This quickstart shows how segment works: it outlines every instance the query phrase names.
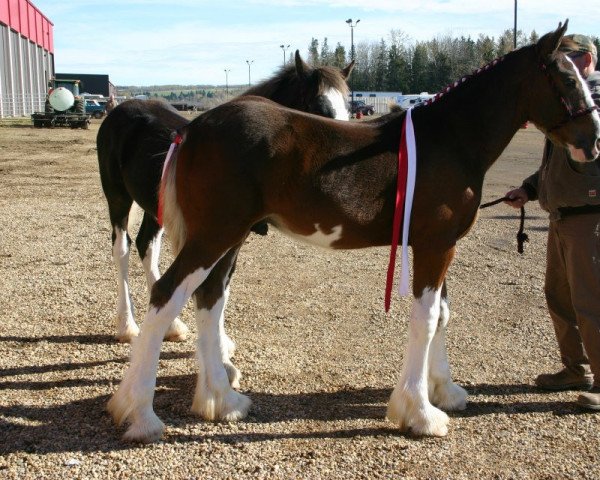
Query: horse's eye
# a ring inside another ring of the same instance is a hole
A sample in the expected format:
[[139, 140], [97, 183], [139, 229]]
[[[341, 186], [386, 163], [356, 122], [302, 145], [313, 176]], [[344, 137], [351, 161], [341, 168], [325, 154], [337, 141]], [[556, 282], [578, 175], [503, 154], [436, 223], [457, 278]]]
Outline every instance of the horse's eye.
[[574, 79], [568, 79], [566, 82], [566, 86], [570, 88], [575, 88], [577, 85], [577, 81]]

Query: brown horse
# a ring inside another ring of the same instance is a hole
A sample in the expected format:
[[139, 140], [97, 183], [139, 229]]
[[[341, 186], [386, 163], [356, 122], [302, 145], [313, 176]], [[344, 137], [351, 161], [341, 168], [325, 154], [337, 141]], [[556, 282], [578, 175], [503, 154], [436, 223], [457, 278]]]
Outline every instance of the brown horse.
[[[174, 131], [187, 125], [189, 120], [178, 114], [176, 110], [164, 102], [148, 100], [129, 100], [116, 107], [104, 121], [99, 130], [97, 140], [99, 168], [102, 186], [108, 205], [112, 231], [112, 246], [113, 259], [118, 272], [117, 332], [116, 337], [119, 341], [128, 342], [138, 334], [139, 330], [134, 318], [133, 304], [129, 292], [128, 270], [129, 252], [131, 241], [127, 231], [129, 215], [134, 200], [144, 210], [144, 216], [135, 242], [142, 261], [149, 290], [159, 277], [158, 262], [163, 230], [157, 222], [158, 197], [157, 193], [166, 154]], [[345, 102], [348, 91], [346, 80], [353, 68], [354, 62], [342, 69], [327, 66], [313, 67], [307, 65], [296, 50], [295, 63], [282, 68], [277, 74], [246, 91], [243, 95], [254, 95], [268, 98], [285, 106], [330, 118], [349, 120], [349, 114]], [[169, 340], [184, 340], [189, 328], [176, 318], [164, 336]]]
[[[286, 109], [259, 98], [243, 98], [220, 107], [194, 120], [183, 132], [183, 142], [165, 178], [165, 215], [178, 255], [163, 277], [153, 286], [150, 305], [139, 336], [133, 346], [130, 366], [107, 408], [117, 423], [131, 422], [124, 439], [145, 442], [157, 440], [165, 427], [151, 408], [160, 346], [165, 331], [190, 297], [195, 296], [198, 331], [198, 380], [191, 410], [207, 420], [238, 420], [246, 415], [251, 401], [231, 387], [218, 324], [225, 302], [230, 271], [244, 239], [254, 223], [266, 219], [282, 231], [310, 243], [337, 249], [346, 249], [390, 245], [398, 167], [397, 156], [405, 113], [395, 111], [379, 121], [353, 124], [332, 121]], [[416, 182], [409, 239], [413, 252], [413, 301], [404, 366], [389, 403], [387, 417], [401, 429], [424, 435], [446, 436], [448, 417], [444, 410], [465, 409], [467, 392], [452, 381], [445, 346], [445, 332], [449, 314], [444, 280], [458, 240], [468, 232], [476, 219], [485, 174], [523, 123], [531, 120], [558, 145], [567, 146], [578, 161], [590, 161], [598, 155], [600, 146], [600, 121], [587, 87], [568, 58], [557, 50], [567, 24], [543, 36], [536, 44], [516, 50], [482, 72], [456, 85], [433, 103], [412, 110], [417, 152]]]

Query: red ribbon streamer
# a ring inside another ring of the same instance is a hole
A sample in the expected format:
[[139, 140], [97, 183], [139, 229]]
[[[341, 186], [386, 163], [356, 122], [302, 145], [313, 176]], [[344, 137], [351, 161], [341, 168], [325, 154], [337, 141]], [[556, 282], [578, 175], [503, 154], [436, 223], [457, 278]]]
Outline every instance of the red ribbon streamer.
[[385, 296], [385, 311], [388, 312], [390, 307], [396, 258], [396, 254], [399, 241], [401, 226], [401, 221], [404, 212], [407, 182], [408, 168], [408, 156], [406, 140], [406, 118], [402, 126], [402, 132], [398, 158], [398, 168], [396, 198], [393, 225], [392, 240], [390, 252], [390, 256], [387, 273]]

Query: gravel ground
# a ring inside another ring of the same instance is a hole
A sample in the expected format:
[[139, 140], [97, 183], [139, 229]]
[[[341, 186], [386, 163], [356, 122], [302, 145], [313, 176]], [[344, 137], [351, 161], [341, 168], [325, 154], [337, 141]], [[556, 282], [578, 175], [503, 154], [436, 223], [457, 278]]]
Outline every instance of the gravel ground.
[[[124, 444], [104, 408], [127, 366], [129, 346], [113, 341], [116, 282], [110, 255], [110, 226], [97, 172], [95, 138], [99, 123], [95, 120], [89, 131], [33, 129], [21, 121], [0, 123], [0, 267], [1, 271], [0, 386], [0, 478], [8, 478], [302, 478], [437, 478], [599, 478], [600, 415], [581, 412], [573, 404], [576, 393], [540, 393], [532, 386], [535, 375], [561, 367], [543, 296], [546, 217], [536, 204], [527, 207], [526, 230], [531, 238], [522, 257], [516, 253], [517, 212], [503, 204], [483, 211], [474, 229], [460, 244], [448, 277], [451, 305], [448, 347], [454, 378], [471, 393], [466, 411], [451, 414], [450, 432], [446, 438], [416, 438], [399, 432], [384, 418], [387, 400], [399, 375], [405, 346], [410, 300], [395, 297], [390, 315], [382, 309], [388, 249], [330, 252], [296, 243], [272, 230], [266, 238], [251, 236], [241, 253], [227, 313], [227, 329], [238, 345], [234, 361], [243, 373], [242, 388], [254, 401], [248, 418], [238, 423], [205, 423], [189, 413], [194, 385], [194, 326], [191, 308], [182, 316], [193, 332], [188, 341], [163, 345], [154, 409], [167, 425], [162, 442], [147, 446]], [[520, 131], [488, 175], [483, 201], [495, 199], [535, 169], [541, 152], [542, 135], [532, 128]], [[147, 299], [142, 268], [133, 253], [131, 278], [138, 319], [143, 316]], [[171, 254], [164, 252], [163, 271]]]

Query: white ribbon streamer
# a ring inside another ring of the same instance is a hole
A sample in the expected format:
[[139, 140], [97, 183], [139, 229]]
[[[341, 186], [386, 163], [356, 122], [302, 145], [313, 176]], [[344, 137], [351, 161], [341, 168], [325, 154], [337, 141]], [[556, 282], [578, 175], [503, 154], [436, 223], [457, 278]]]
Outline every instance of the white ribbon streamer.
[[406, 296], [410, 294], [409, 283], [409, 270], [408, 239], [410, 226], [410, 222], [414, 193], [416, 177], [416, 144], [412, 119], [412, 108], [407, 110], [405, 122], [406, 124], [405, 132], [406, 136], [407, 154], [407, 180], [403, 221], [402, 236], [401, 276], [399, 287], [399, 295]]

